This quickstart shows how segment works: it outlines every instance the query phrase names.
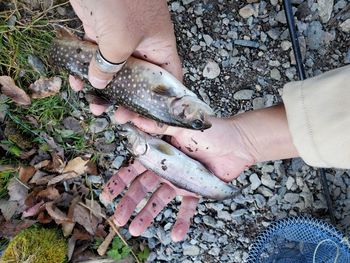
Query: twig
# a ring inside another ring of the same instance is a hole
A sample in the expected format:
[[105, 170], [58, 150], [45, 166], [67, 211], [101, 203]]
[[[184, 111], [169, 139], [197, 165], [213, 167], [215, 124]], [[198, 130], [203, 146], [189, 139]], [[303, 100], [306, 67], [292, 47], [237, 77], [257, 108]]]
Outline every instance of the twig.
[[98, 248], [97, 251], [100, 256], [104, 256], [105, 255], [107, 250], [109, 246], [116, 234], [116, 233], [112, 228], [107, 236]]
[[128, 244], [124, 238], [120, 233], [118, 230], [119, 227], [115, 225], [113, 221], [101, 213], [95, 211], [88, 206], [81, 202], [78, 202], [78, 204], [82, 206], [103, 218], [106, 220], [113, 230], [118, 236], [122, 241], [124, 245], [128, 247], [129, 248], [132, 255], [136, 261], [136, 263], [141, 263], [137, 256], [136, 255]]
[[30, 190], [30, 187], [29, 187], [16, 177], [14, 177], [15, 180], [23, 186], [29, 190]]

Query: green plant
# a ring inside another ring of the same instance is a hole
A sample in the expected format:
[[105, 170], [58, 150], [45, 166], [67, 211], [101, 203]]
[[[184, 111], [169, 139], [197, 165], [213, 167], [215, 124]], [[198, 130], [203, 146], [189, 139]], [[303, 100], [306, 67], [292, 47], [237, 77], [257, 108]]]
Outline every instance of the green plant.
[[143, 251], [138, 252], [137, 255], [138, 259], [143, 262], [144, 262], [148, 259], [150, 252], [149, 248], [147, 246], [145, 247], [144, 247]]
[[107, 251], [107, 255], [115, 260], [119, 260], [124, 258], [128, 256], [129, 255], [131, 251], [130, 247], [126, 246], [119, 237], [115, 237], [113, 240], [111, 249]]
[[67, 246], [66, 242], [60, 234], [54, 229], [48, 229], [36, 227], [33, 227], [22, 231], [12, 239], [3, 254], [1, 260], [7, 262], [16, 262], [39, 263], [61, 263], [66, 260]]

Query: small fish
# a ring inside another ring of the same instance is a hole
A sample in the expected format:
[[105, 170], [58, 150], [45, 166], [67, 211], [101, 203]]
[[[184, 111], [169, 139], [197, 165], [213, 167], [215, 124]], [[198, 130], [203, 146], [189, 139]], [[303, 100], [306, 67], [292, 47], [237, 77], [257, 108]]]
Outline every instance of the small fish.
[[[197, 95], [188, 89], [172, 75], [160, 67], [151, 63], [132, 57], [130, 57], [127, 61], [122, 70], [117, 73], [109, 84], [105, 89], [96, 91], [98, 95], [113, 104], [121, 105], [144, 116], [169, 125], [199, 130], [203, 130], [212, 127], [207, 117], [213, 114], [213, 110], [206, 104], [197, 97]], [[95, 53], [97, 45], [90, 42], [81, 40], [66, 30], [62, 28], [58, 30], [57, 37], [53, 42], [50, 51], [50, 58], [53, 65], [64, 68], [74, 75], [78, 76], [83, 79], [87, 80], [88, 76], [88, 68], [92, 57]]]
[[191, 158], [173, 146], [158, 138], [149, 135], [141, 131], [134, 126], [128, 123], [119, 126], [119, 135], [128, 141], [125, 144], [128, 150], [135, 158], [137, 160], [148, 169], [154, 172], [161, 177], [169, 181], [179, 188], [184, 189], [210, 199], [221, 200], [231, 198], [241, 193], [241, 190], [235, 187], [229, 185], [219, 179], [199, 162]]

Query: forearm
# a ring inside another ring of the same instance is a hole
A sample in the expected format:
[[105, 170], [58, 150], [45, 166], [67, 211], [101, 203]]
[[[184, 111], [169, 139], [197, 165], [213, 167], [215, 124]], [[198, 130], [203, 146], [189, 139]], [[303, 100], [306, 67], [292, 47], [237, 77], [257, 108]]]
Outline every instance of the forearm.
[[232, 118], [232, 122], [241, 132], [246, 145], [256, 162], [289, 158], [298, 157], [299, 155], [292, 141], [292, 138], [289, 129], [285, 109], [283, 104], [282, 104], [268, 108], [247, 112], [237, 115]]

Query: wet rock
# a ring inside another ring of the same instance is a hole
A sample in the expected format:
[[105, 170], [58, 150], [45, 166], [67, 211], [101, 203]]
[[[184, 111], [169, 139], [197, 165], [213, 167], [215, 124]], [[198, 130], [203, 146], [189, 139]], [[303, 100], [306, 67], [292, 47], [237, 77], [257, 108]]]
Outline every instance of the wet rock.
[[281, 75], [279, 70], [275, 68], [271, 70], [270, 73], [270, 77], [273, 79], [278, 81], [281, 80]]

